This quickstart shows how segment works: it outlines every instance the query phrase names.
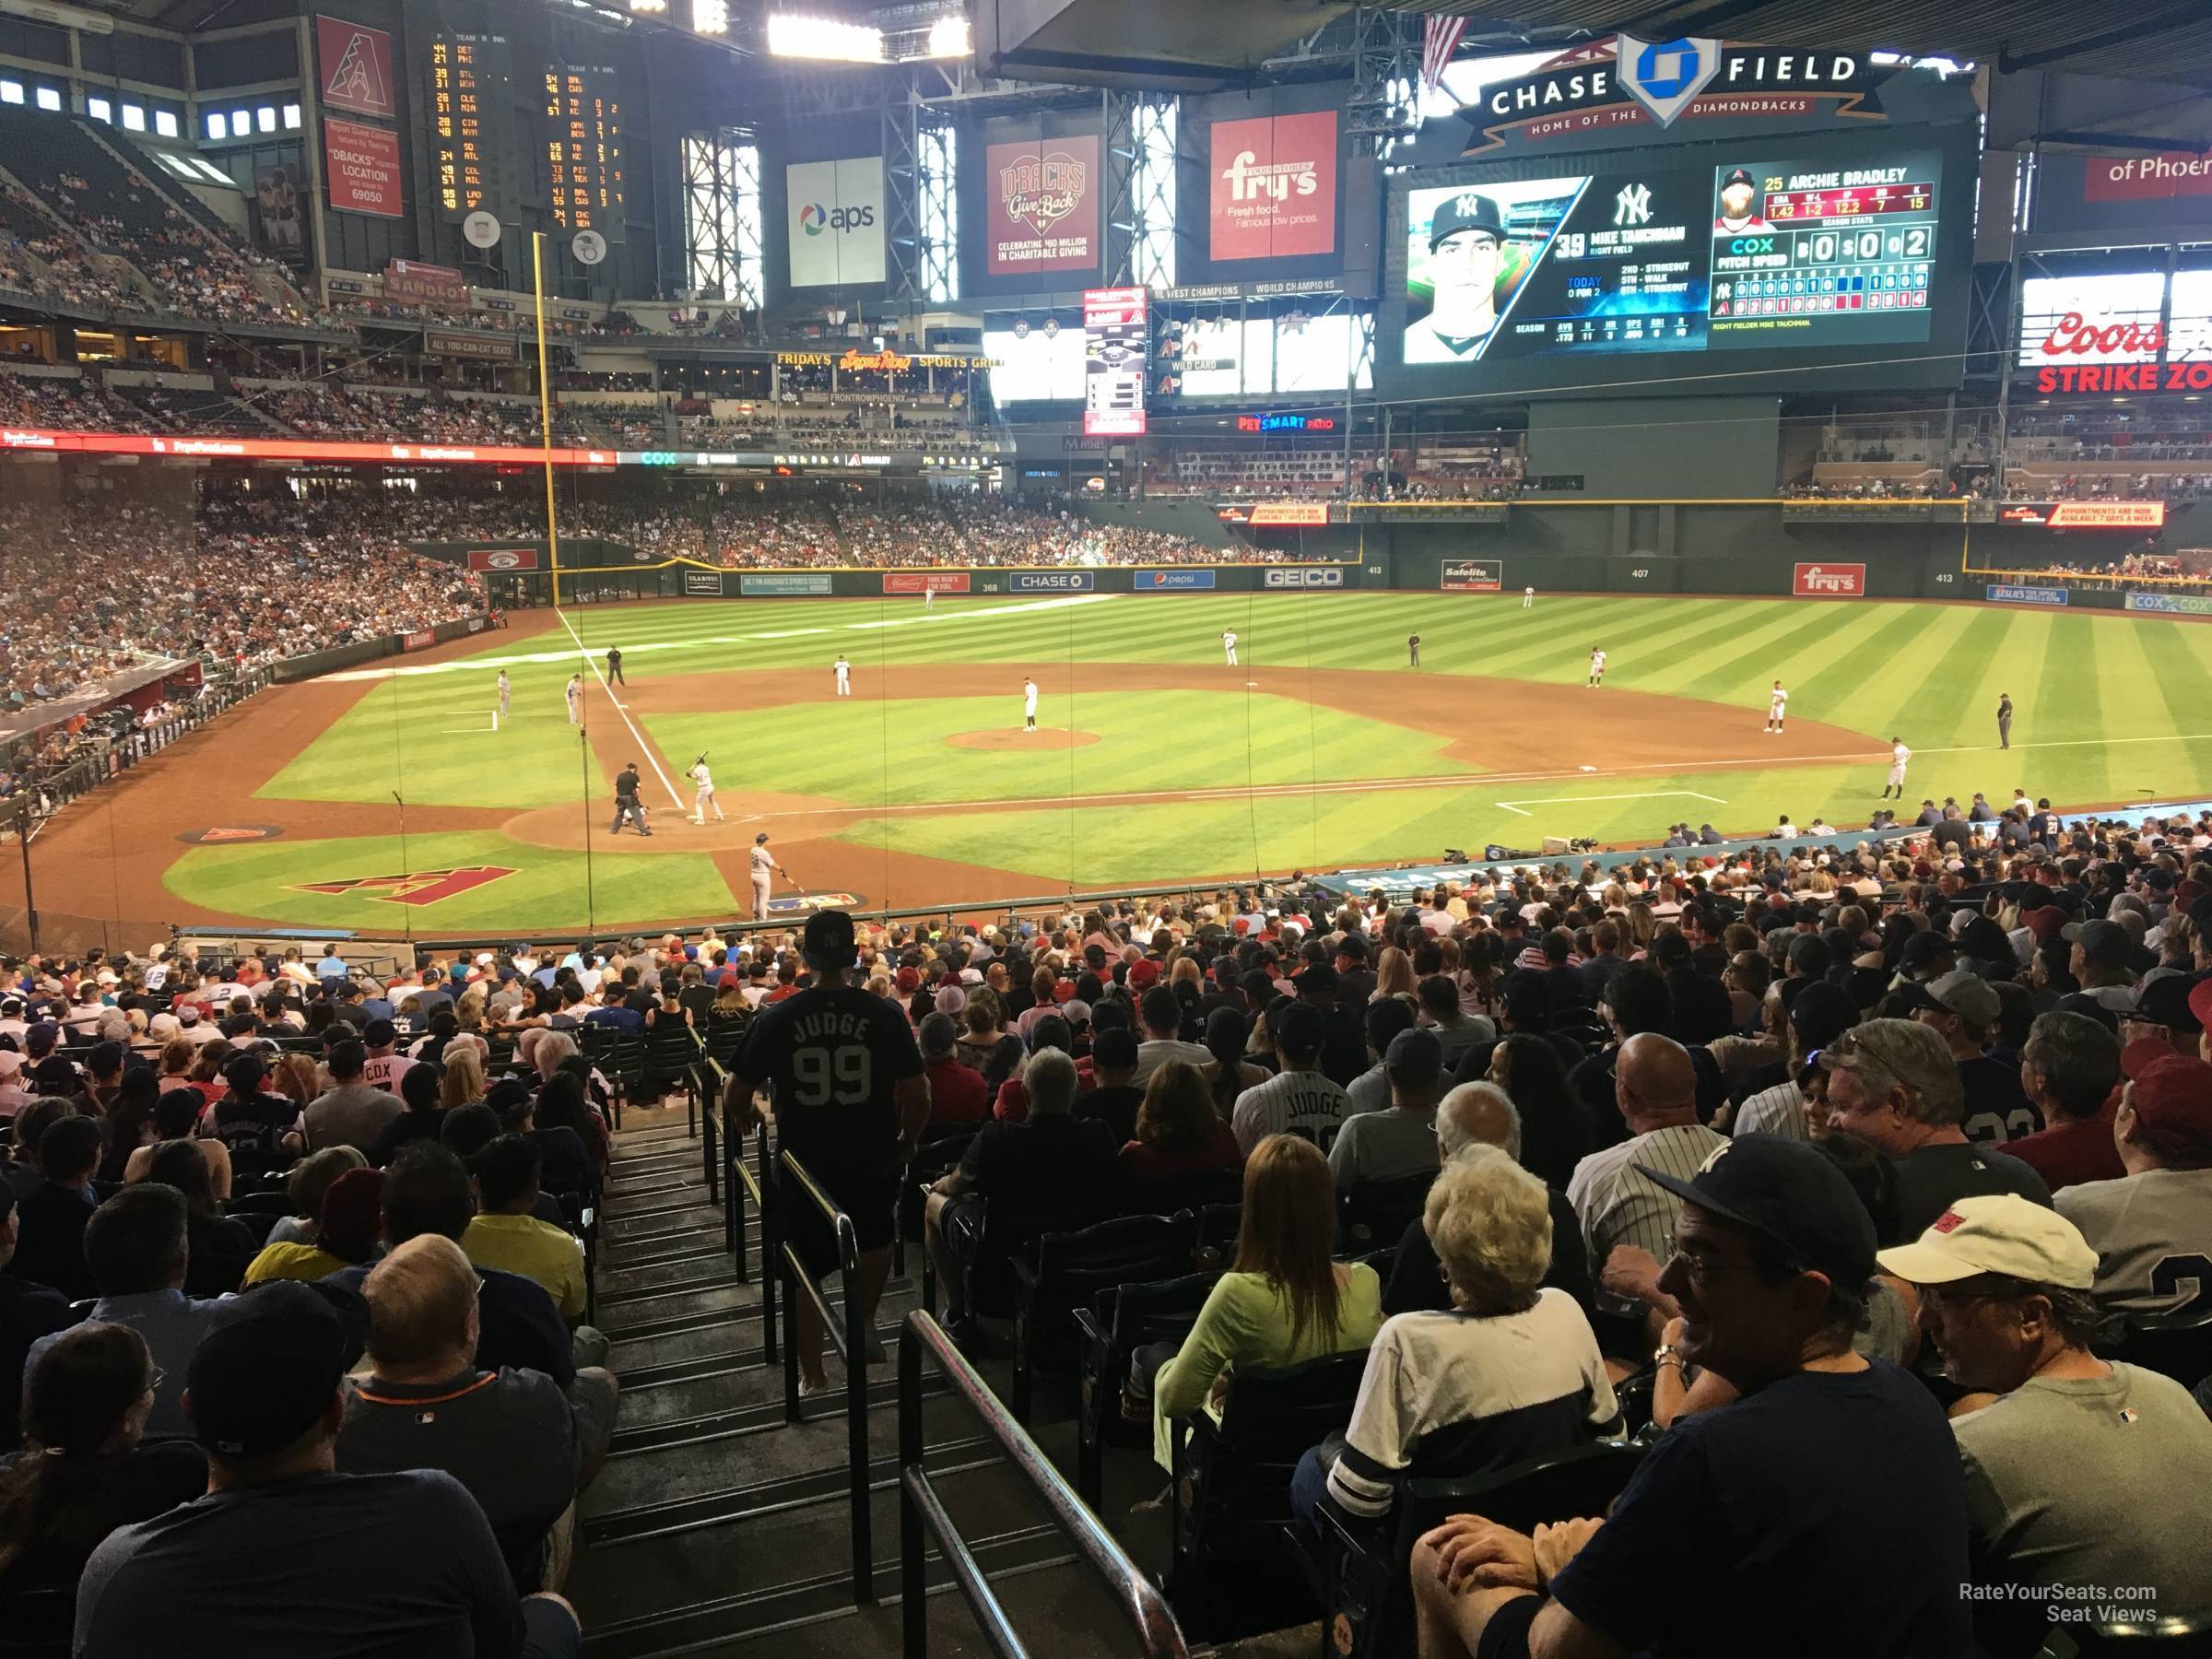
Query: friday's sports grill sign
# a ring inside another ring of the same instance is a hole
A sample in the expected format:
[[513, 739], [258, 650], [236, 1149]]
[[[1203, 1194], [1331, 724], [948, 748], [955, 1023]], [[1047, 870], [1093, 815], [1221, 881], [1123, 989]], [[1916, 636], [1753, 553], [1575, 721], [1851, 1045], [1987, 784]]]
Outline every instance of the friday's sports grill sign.
[[1485, 88], [1478, 101], [1459, 112], [1475, 128], [1464, 154], [1490, 152], [1512, 143], [1532, 143], [1623, 127], [1670, 127], [1680, 119], [1744, 118], [1801, 120], [1883, 119], [1884, 112], [1868, 100], [1894, 69], [1875, 66], [1865, 53], [1738, 43], [1703, 37], [1652, 41], [1622, 33], [1565, 53], [1527, 76]]
[[1798, 562], [1794, 567], [1793, 594], [1796, 596], [1830, 597], [1858, 597], [1865, 594], [1865, 567], [1863, 563], [1848, 564]]

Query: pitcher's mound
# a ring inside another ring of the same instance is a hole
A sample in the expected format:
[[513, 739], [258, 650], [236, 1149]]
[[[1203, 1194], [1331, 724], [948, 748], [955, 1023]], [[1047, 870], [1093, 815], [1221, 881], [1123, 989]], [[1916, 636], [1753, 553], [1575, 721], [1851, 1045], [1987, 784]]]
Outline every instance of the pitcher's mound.
[[946, 740], [949, 745], [965, 748], [987, 750], [1061, 750], [1091, 745], [1100, 741], [1098, 735], [1087, 732], [1041, 727], [1033, 731], [1016, 728], [980, 730], [952, 735]]

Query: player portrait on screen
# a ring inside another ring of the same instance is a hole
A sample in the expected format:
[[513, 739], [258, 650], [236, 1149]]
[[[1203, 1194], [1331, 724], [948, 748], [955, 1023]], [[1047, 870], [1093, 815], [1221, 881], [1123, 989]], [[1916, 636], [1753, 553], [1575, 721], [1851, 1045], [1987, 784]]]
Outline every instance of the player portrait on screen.
[[1758, 190], [1752, 173], [1739, 166], [1730, 171], [1723, 181], [1720, 192], [1720, 211], [1714, 221], [1713, 230], [1716, 235], [1771, 230], [1771, 224], [1757, 212]]
[[1410, 363], [1453, 362], [1476, 359], [1496, 326], [1506, 231], [1503, 215], [1495, 198], [1470, 188], [1450, 195], [1435, 209], [1428, 235], [1428, 268], [1435, 298], [1430, 313], [1406, 330], [1404, 361]]

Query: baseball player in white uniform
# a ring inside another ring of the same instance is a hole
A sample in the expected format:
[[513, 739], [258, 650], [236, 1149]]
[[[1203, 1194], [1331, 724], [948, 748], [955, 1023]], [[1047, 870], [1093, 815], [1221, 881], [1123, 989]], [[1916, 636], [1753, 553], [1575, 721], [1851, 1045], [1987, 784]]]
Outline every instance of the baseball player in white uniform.
[[1239, 666], [1238, 649], [1238, 637], [1233, 629], [1225, 629], [1221, 635], [1226, 659], [1226, 665], [1231, 666]]
[[1524, 587], [1524, 609], [1532, 608], [1535, 592], [1533, 586]]
[[1034, 732], [1037, 728], [1038, 688], [1033, 678], [1025, 678], [1023, 683], [1025, 732]]
[[1893, 790], [1899, 801], [1902, 799], [1907, 766], [1912, 753], [1900, 737], [1893, 737], [1892, 759], [1882, 798], [1888, 798]]
[[925, 611], [931, 610], [934, 606], [935, 587], [925, 583], [924, 594]]
[[504, 716], [510, 712], [511, 685], [507, 672], [503, 669], [498, 675], [497, 688], [500, 715]]
[[768, 850], [769, 833], [760, 831], [749, 854], [754, 915], [756, 921], [765, 921], [768, 917], [771, 888], [771, 873], [781, 873], [789, 880], [789, 874]]
[[1788, 692], [1778, 679], [1773, 685], [1771, 694], [1770, 711], [1765, 728], [1768, 733], [1778, 735], [1783, 731]]
[[1588, 687], [1601, 687], [1607, 654], [1602, 648], [1593, 648], [1591, 654]]
[[565, 693], [570, 724], [580, 724], [582, 689], [580, 675], [572, 675]]
[[841, 653], [833, 665], [837, 697], [851, 697], [849, 663]]
[[695, 784], [695, 802], [694, 823], [703, 825], [710, 808], [716, 821], [726, 821], [726, 816], [719, 808], [710, 771], [702, 755], [688, 773]]

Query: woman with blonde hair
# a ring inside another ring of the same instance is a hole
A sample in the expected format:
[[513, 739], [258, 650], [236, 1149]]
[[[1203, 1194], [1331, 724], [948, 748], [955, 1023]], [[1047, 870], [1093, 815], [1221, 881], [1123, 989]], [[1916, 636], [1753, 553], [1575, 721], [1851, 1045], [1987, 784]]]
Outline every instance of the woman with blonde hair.
[[455, 1042], [449, 1045], [444, 1055], [445, 1068], [440, 1089], [441, 1111], [447, 1111], [474, 1104], [485, 1098], [486, 1085], [483, 1059], [473, 1044]]
[[1215, 1286], [1190, 1333], [1171, 1358], [1151, 1349], [1140, 1352], [1132, 1392], [1141, 1397], [1147, 1356], [1157, 1368], [1150, 1382], [1156, 1462], [1171, 1468], [1175, 1420], [1203, 1407], [1217, 1411], [1239, 1368], [1277, 1368], [1367, 1347], [1382, 1324], [1380, 1279], [1368, 1265], [1335, 1263], [1337, 1197], [1326, 1159], [1313, 1144], [1287, 1134], [1263, 1138], [1246, 1163], [1237, 1253], [1231, 1267]]
[[1647, 955], [1651, 945], [1658, 931], [1658, 924], [1650, 904], [1639, 899], [1627, 906], [1624, 914], [1630, 949], [1629, 960], [1641, 960]]
[[1393, 996], [1415, 996], [1418, 989], [1411, 958], [1407, 952], [1395, 945], [1382, 948], [1378, 961], [1376, 984], [1370, 1001], [1378, 1001]]
[[1309, 1524], [1324, 1493], [1340, 1510], [1362, 1521], [1379, 1521], [1391, 1512], [1398, 1481], [1419, 1450], [1440, 1477], [1464, 1479], [1583, 1443], [1618, 1418], [1618, 1407], [1589, 1321], [1570, 1295], [1542, 1285], [1551, 1257], [1551, 1223], [1546, 1185], [1497, 1147], [1465, 1147], [1441, 1171], [1426, 1200], [1421, 1221], [1451, 1290], [1452, 1310], [1395, 1314], [1377, 1333], [1344, 1445], [1329, 1459], [1309, 1451], [1292, 1478], [1291, 1508]]
[[270, 1058], [265, 1091], [281, 1095], [294, 1103], [303, 1112], [321, 1091], [314, 1061], [307, 1053], [285, 1053]]

